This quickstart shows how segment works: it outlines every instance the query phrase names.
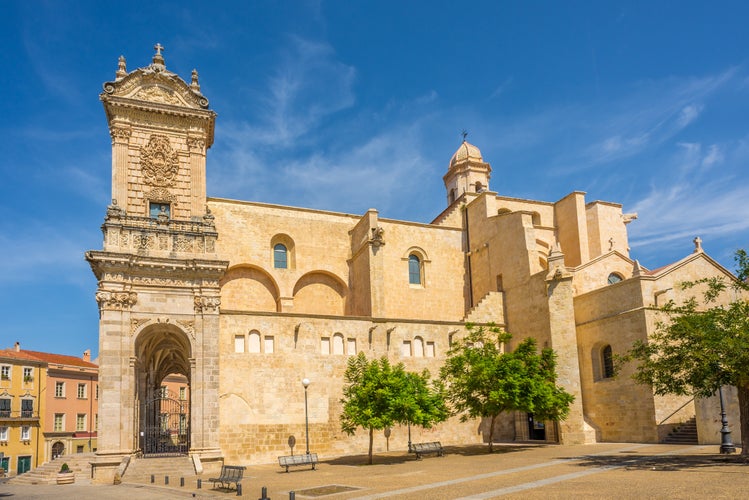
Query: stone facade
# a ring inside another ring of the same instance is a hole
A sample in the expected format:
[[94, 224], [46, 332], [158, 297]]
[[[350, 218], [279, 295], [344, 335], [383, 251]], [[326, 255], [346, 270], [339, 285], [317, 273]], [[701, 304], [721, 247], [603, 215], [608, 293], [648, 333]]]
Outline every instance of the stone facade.
[[[558, 424], [533, 422], [531, 415], [507, 415], [494, 434], [505, 440], [542, 439], [570, 444], [603, 441], [658, 441], [673, 412], [681, 407], [679, 418], [693, 416], [696, 410], [681, 398], [656, 398], [648, 388], [636, 385], [627, 377], [612, 378], [606, 360], [653, 332], [657, 319], [653, 306], [679, 296], [678, 282], [698, 277], [731, 275], [699, 249], [668, 267], [651, 272], [630, 258], [626, 227], [637, 215], [622, 213], [620, 204], [585, 200], [585, 193], [575, 191], [555, 203], [505, 197], [489, 190], [491, 169], [478, 148], [464, 141], [450, 160], [444, 178], [449, 206], [429, 224], [383, 219], [374, 208], [360, 215], [205, 197], [206, 151], [212, 144], [215, 115], [200, 90], [196, 71], [189, 85], [167, 69], [159, 45], [151, 65], [128, 72], [122, 57], [115, 81], [106, 83], [102, 97], [112, 137], [112, 199], [103, 224], [104, 249], [86, 253], [99, 282], [100, 330], [100, 435], [95, 474], [97, 481], [109, 481], [123, 457], [148, 452], [142, 433], [147, 421], [147, 404], [170, 373], [188, 378], [190, 407], [189, 452], [204, 461], [223, 459], [232, 463], [265, 463], [289, 451], [290, 436], [295, 436], [297, 451], [305, 439], [304, 377], [313, 381], [307, 390], [311, 448], [323, 456], [362, 452], [366, 446], [366, 432], [350, 437], [340, 432], [341, 389], [348, 356], [363, 351], [370, 357], [386, 356], [410, 370], [427, 370], [436, 375], [455, 336], [464, 335], [466, 322], [495, 323], [513, 333], [513, 343], [532, 336], [558, 353], [558, 382], [576, 397], [569, 419]], [[484, 421], [460, 423], [457, 417], [431, 430], [411, 429], [413, 441], [439, 440], [446, 444], [483, 442], [489, 434]], [[406, 429], [395, 428], [388, 443], [383, 435], [375, 439], [375, 449], [406, 448]]]

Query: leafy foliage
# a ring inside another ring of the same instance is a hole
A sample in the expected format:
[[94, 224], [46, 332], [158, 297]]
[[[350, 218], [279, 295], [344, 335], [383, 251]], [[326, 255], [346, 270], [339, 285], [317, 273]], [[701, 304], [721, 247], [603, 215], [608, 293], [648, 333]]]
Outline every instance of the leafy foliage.
[[567, 416], [574, 397], [556, 384], [556, 356], [552, 349], [544, 349], [538, 355], [536, 340], [531, 338], [523, 340], [513, 352], [503, 352], [501, 348], [512, 336], [495, 326], [477, 328], [468, 324], [468, 334], [464, 339], [456, 341], [448, 353], [446, 362], [441, 371], [441, 379], [447, 383], [448, 399], [457, 413], [463, 413], [462, 420], [479, 417], [490, 418], [489, 452], [493, 451], [493, 433], [495, 418], [501, 413], [507, 411], [522, 411], [532, 413], [539, 419], [562, 420]]
[[[655, 393], [661, 395], [670, 393], [708, 397], [714, 394], [721, 385], [735, 385], [738, 390], [742, 436], [742, 454], [749, 455], [749, 302], [741, 292], [749, 290], [749, 286], [745, 280], [749, 277], [749, 260], [745, 251], [741, 250], [736, 253], [739, 279], [727, 284], [725, 279], [713, 277], [680, 284], [684, 290], [702, 286], [702, 300], [692, 297], [680, 305], [670, 302], [660, 309], [668, 319], [659, 323], [656, 332], [645, 341], [637, 341], [620, 362], [636, 360], [639, 364], [633, 377], [637, 382], [651, 385]], [[734, 299], [727, 303], [719, 303], [724, 292], [733, 294]]]
[[348, 360], [342, 399], [343, 409], [340, 419], [342, 431], [353, 435], [358, 427], [369, 429], [369, 464], [372, 463], [373, 431], [384, 429], [398, 423], [403, 424], [407, 423], [428, 428], [436, 423], [446, 420], [450, 415], [445, 401], [443, 385], [438, 381], [430, 382], [430, 375], [426, 370], [420, 374], [405, 371], [403, 363], [392, 366], [386, 357], [369, 361], [362, 352]]

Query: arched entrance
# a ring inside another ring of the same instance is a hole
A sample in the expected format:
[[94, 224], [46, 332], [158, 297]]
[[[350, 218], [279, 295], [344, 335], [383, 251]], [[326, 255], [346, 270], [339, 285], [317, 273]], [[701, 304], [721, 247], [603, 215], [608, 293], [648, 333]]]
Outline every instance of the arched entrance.
[[140, 334], [135, 342], [136, 362], [136, 408], [138, 408], [138, 425], [137, 434], [138, 446], [144, 456], [166, 456], [187, 454], [190, 448], [190, 369], [191, 345], [188, 336], [178, 328], [168, 323], [160, 323], [146, 328]]
[[52, 457], [53, 460], [63, 455], [64, 455], [65, 450], [65, 446], [62, 442], [58, 441], [52, 445], [51, 453]]

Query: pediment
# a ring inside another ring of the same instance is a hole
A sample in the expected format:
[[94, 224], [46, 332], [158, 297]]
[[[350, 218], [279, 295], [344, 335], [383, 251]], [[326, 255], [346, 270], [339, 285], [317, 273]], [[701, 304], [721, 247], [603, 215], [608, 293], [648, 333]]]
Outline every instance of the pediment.
[[139, 68], [112, 82], [104, 83], [104, 95], [146, 102], [198, 109], [208, 109], [208, 100], [201, 94], [195, 91], [177, 75], [164, 69], [157, 69], [152, 65], [145, 68]]

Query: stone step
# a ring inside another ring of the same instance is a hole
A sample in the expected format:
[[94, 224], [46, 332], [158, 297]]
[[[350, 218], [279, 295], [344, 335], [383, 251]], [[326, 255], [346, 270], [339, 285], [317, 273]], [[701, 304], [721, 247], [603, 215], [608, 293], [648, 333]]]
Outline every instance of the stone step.
[[698, 436], [696, 423], [696, 419], [694, 417], [689, 420], [675, 427], [663, 441], [663, 443], [670, 444], [698, 444]]
[[125, 473], [122, 477], [122, 482], [126, 483], [149, 484], [153, 474], [156, 482], [163, 483], [165, 476], [169, 476], [170, 481], [178, 483], [180, 477], [189, 478], [193, 478], [197, 477], [195, 473], [194, 466], [191, 458], [186, 456], [178, 457], [140, 458], [132, 459]]
[[55, 484], [57, 479], [57, 475], [63, 463], [67, 463], [69, 467], [75, 474], [75, 483], [90, 484], [91, 470], [90, 461], [95, 457], [92, 453], [61, 456], [34, 469], [26, 473], [18, 475], [8, 481], [13, 484]]

